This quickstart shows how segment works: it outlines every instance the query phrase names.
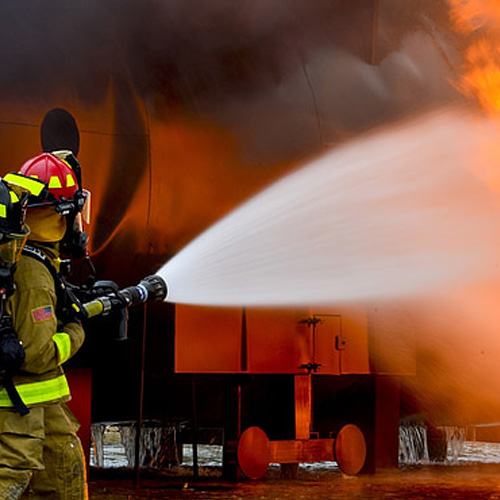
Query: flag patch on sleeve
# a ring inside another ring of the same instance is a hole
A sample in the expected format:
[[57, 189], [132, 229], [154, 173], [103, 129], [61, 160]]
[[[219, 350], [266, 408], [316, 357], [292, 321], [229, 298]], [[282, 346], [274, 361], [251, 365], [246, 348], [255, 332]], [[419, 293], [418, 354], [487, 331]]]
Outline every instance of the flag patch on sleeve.
[[52, 306], [45, 306], [40, 308], [32, 310], [32, 314], [33, 320], [36, 323], [46, 320], [51, 319], [53, 316]]

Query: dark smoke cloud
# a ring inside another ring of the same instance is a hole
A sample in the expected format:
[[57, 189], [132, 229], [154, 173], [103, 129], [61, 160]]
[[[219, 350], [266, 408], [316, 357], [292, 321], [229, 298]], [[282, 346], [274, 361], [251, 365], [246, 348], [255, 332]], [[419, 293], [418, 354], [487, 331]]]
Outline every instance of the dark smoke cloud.
[[[161, 91], [176, 100], [188, 94], [198, 96], [214, 93], [255, 91], [256, 87], [281, 81], [296, 65], [298, 60], [308, 59], [311, 49], [328, 46], [346, 49], [365, 60], [371, 58], [371, 35], [375, 4], [374, 0], [317, 0], [311, 3], [300, 0], [169, 0], [90, 0], [70, 2], [59, 0], [50, 1], [2, 2], [0, 6], [0, 85], [4, 93], [49, 95], [65, 80], [70, 79], [77, 87], [82, 98], [92, 102], [104, 96], [110, 78], [129, 78], [139, 92]], [[422, 19], [412, 14], [417, 6], [435, 5], [427, 9], [432, 14], [441, 2], [422, 1], [389, 3], [389, 20], [380, 48], [382, 56], [387, 50], [387, 35], [393, 48], [408, 30], [416, 30], [422, 23]]]
[[230, 130], [240, 145], [242, 161], [251, 165], [279, 162], [313, 153], [363, 129], [457, 96], [449, 81], [457, 79], [460, 63], [457, 48], [459, 44], [450, 27], [445, 0], [316, 0], [312, 2], [300, 0], [82, 0], [69, 2], [61, 0], [47, 2], [30, 0], [23, 2], [0, 2], [0, 88], [3, 98], [23, 102], [38, 100], [50, 107], [51, 100], [61, 92], [61, 87], [75, 89], [85, 106], [103, 101], [113, 81], [119, 114], [117, 118], [121, 132], [138, 118], [129, 114], [134, 92], [143, 98], [162, 94], [171, 108], [206, 118]]

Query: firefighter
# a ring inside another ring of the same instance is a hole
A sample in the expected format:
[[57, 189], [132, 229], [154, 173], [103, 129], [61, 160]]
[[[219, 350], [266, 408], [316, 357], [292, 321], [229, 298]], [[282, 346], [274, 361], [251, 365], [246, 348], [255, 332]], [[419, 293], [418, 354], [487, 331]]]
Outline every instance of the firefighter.
[[71, 313], [72, 308], [66, 308], [64, 316], [58, 312], [64, 293], [59, 276], [60, 256], [63, 251], [68, 256], [81, 256], [86, 252], [87, 236], [82, 228], [81, 217], [89, 194], [81, 189], [81, 174], [78, 161], [70, 151], [41, 154], [27, 161], [20, 169], [20, 175], [46, 182], [49, 190], [36, 197], [31, 197], [28, 205], [26, 222], [31, 231], [27, 243], [19, 260], [14, 278], [16, 290], [7, 302], [7, 312], [12, 316], [13, 327], [24, 347], [25, 358], [20, 370], [13, 377], [15, 387], [27, 409], [22, 416], [4, 390], [0, 391], [0, 499], [12, 500], [20, 498], [23, 492], [31, 498], [70, 499], [87, 499], [85, 460], [77, 432], [79, 425], [65, 403], [70, 399], [70, 391], [62, 366], [80, 347], [84, 340], [84, 331], [77, 317]]
[[[27, 199], [30, 194], [40, 194], [45, 188], [44, 183], [37, 183], [30, 179], [23, 179], [22, 183], [37, 188], [34, 190], [28, 189], [17, 182], [15, 173], [13, 175], [16, 184], [12, 185], [0, 178], [0, 386], [3, 398], [7, 394], [17, 405], [20, 401], [12, 381], [12, 375], [23, 363], [25, 356], [23, 347], [12, 327], [12, 321], [5, 311], [5, 300], [15, 292], [14, 275], [20, 255], [29, 234], [29, 229], [24, 223]], [[4, 491], [8, 484], [3, 482], [3, 471], [6, 463], [3, 459], [5, 454], [0, 451], [0, 492], [1, 498], [12, 498]], [[4, 449], [3, 435], [10, 430], [8, 424], [9, 418], [5, 419], [3, 412], [0, 412], [0, 449]], [[24, 488], [15, 481], [12, 487], [19, 493]]]

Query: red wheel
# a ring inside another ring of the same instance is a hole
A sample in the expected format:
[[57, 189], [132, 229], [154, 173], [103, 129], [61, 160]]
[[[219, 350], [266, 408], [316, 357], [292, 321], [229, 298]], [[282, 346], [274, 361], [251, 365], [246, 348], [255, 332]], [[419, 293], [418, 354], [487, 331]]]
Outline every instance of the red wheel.
[[249, 427], [241, 435], [238, 441], [237, 448], [237, 459], [239, 467], [245, 476], [250, 479], [255, 480], [262, 478], [268, 469], [270, 456], [269, 439], [263, 430], [257, 427]]
[[355, 475], [359, 473], [365, 464], [367, 451], [365, 438], [361, 430], [355, 424], [347, 424], [341, 428], [335, 440], [334, 447], [334, 455], [341, 471], [348, 475]]

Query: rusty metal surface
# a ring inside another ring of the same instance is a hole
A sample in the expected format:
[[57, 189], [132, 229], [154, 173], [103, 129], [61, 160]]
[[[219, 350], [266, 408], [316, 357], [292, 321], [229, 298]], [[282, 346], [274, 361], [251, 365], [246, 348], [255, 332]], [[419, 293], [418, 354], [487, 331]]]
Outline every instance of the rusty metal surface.
[[[378, 373], [406, 375], [413, 375], [416, 369], [415, 326], [403, 307], [384, 304], [379, 307], [342, 305], [337, 308], [305, 309], [265, 309], [247, 308], [243, 319], [242, 310], [231, 308], [201, 307], [181, 305], [176, 305], [176, 335], [175, 368], [178, 373], [235, 373], [294, 374], [307, 373], [308, 368], [318, 375], [329, 375]], [[245, 327], [242, 331], [243, 320]]]
[[312, 408], [312, 384], [311, 375], [296, 375], [294, 378], [294, 390], [295, 412], [295, 439], [309, 439], [311, 432]]
[[335, 439], [334, 450], [335, 458], [340, 468], [345, 474], [352, 475], [358, 474], [364, 466], [367, 454], [367, 446], [365, 438], [361, 430], [355, 424], [347, 424], [340, 430]]
[[334, 461], [333, 453], [334, 439], [315, 439], [311, 440], [296, 440], [270, 441], [270, 462], [275, 463], [310, 463], [324, 461]]
[[261, 479], [265, 474], [269, 465], [271, 456], [270, 447], [270, 443], [268, 438], [264, 431], [257, 427], [250, 427], [243, 432], [238, 441], [237, 448], [237, 454], [238, 464], [245, 476], [250, 479]]

